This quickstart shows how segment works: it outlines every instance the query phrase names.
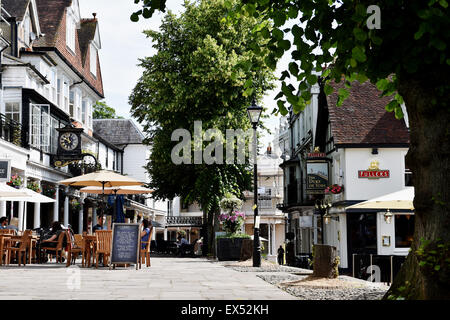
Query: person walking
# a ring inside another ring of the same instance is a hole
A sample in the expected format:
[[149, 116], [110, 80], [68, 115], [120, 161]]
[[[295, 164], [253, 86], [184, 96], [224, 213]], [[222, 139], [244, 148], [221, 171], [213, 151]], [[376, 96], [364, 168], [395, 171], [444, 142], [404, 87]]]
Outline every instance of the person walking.
[[283, 248], [282, 249], [282, 245], [281, 244], [278, 250], [278, 254], [277, 257], [278, 263], [279, 265], [283, 265], [284, 259], [284, 254], [285, 252]]

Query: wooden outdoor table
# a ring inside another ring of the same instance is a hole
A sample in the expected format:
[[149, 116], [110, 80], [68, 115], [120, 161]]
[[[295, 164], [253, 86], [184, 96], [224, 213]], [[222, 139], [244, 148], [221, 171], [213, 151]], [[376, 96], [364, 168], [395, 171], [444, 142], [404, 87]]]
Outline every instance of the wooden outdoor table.
[[[86, 253], [86, 265], [89, 267], [91, 267], [91, 254], [93, 258], [94, 256], [96, 242], [96, 238], [97, 239], [95, 235], [85, 235], [83, 236], [85, 255]], [[91, 243], [92, 245], [92, 251], [91, 248]]]

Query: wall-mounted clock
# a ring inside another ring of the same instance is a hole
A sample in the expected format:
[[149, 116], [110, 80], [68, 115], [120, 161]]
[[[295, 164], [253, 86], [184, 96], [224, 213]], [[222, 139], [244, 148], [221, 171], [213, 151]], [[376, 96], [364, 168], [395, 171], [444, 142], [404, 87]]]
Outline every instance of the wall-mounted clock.
[[78, 135], [72, 132], [65, 132], [60, 135], [59, 140], [59, 144], [63, 150], [71, 151], [75, 150], [80, 142], [80, 140], [78, 137]]

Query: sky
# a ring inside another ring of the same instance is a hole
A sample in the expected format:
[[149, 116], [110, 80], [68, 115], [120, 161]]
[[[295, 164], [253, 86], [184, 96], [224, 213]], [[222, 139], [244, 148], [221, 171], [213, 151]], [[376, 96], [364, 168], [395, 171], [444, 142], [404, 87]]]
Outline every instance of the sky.
[[[150, 29], [158, 30], [164, 14], [158, 12], [150, 19], [140, 18], [139, 22], [131, 22], [130, 15], [141, 8], [132, 0], [79, 0], [82, 19], [92, 17], [92, 13], [96, 13], [99, 21], [100, 35], [102, 48], [99, 52], [101, 69], [106, 103], [115, 109], [117, 114], [125, 118], [131, 118], [128, 98], [142, 73], [142, 68], [138, 67], [139, 58], [155, 55], [156, 51], [152, 47], [152, 43], [141, 31]], [[279, 116], [269, 115], [276, 106], [274, 98], [280, 90], [276, 89], [267, 93], [263, 101], [263, 106], [267, 108], [267, 112], [270, 117], [264, 120], [265, 125], [273, 132], [279, 125]], [[177, 14], [183, 11], [183, 0], [169, 0], [167, 4], [168, 9]], [[282, 70], [286, 70], [289, 62], [287, 53], [278, 64], [276, 75], [280, 75]], [[263, 133], [260, 143], [264, 146], [273, 141], [273, 136]]]

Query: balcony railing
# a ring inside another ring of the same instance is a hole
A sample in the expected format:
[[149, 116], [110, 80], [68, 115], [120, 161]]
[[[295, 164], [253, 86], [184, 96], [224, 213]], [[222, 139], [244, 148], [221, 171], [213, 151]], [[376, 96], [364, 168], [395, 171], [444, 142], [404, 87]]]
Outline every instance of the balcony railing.
[[202, 221], [202, 217], [195, 217], [175, 216], [167, 216], [166, 219], [166, 225], [169, 226], [202, 226], [203, 222]]
[[20, 123], [8, 118], [4, 114], [0, 114], [0, 130], [1, 138], [20, 147], [28, 148], [28, 132], [25, 131]]

